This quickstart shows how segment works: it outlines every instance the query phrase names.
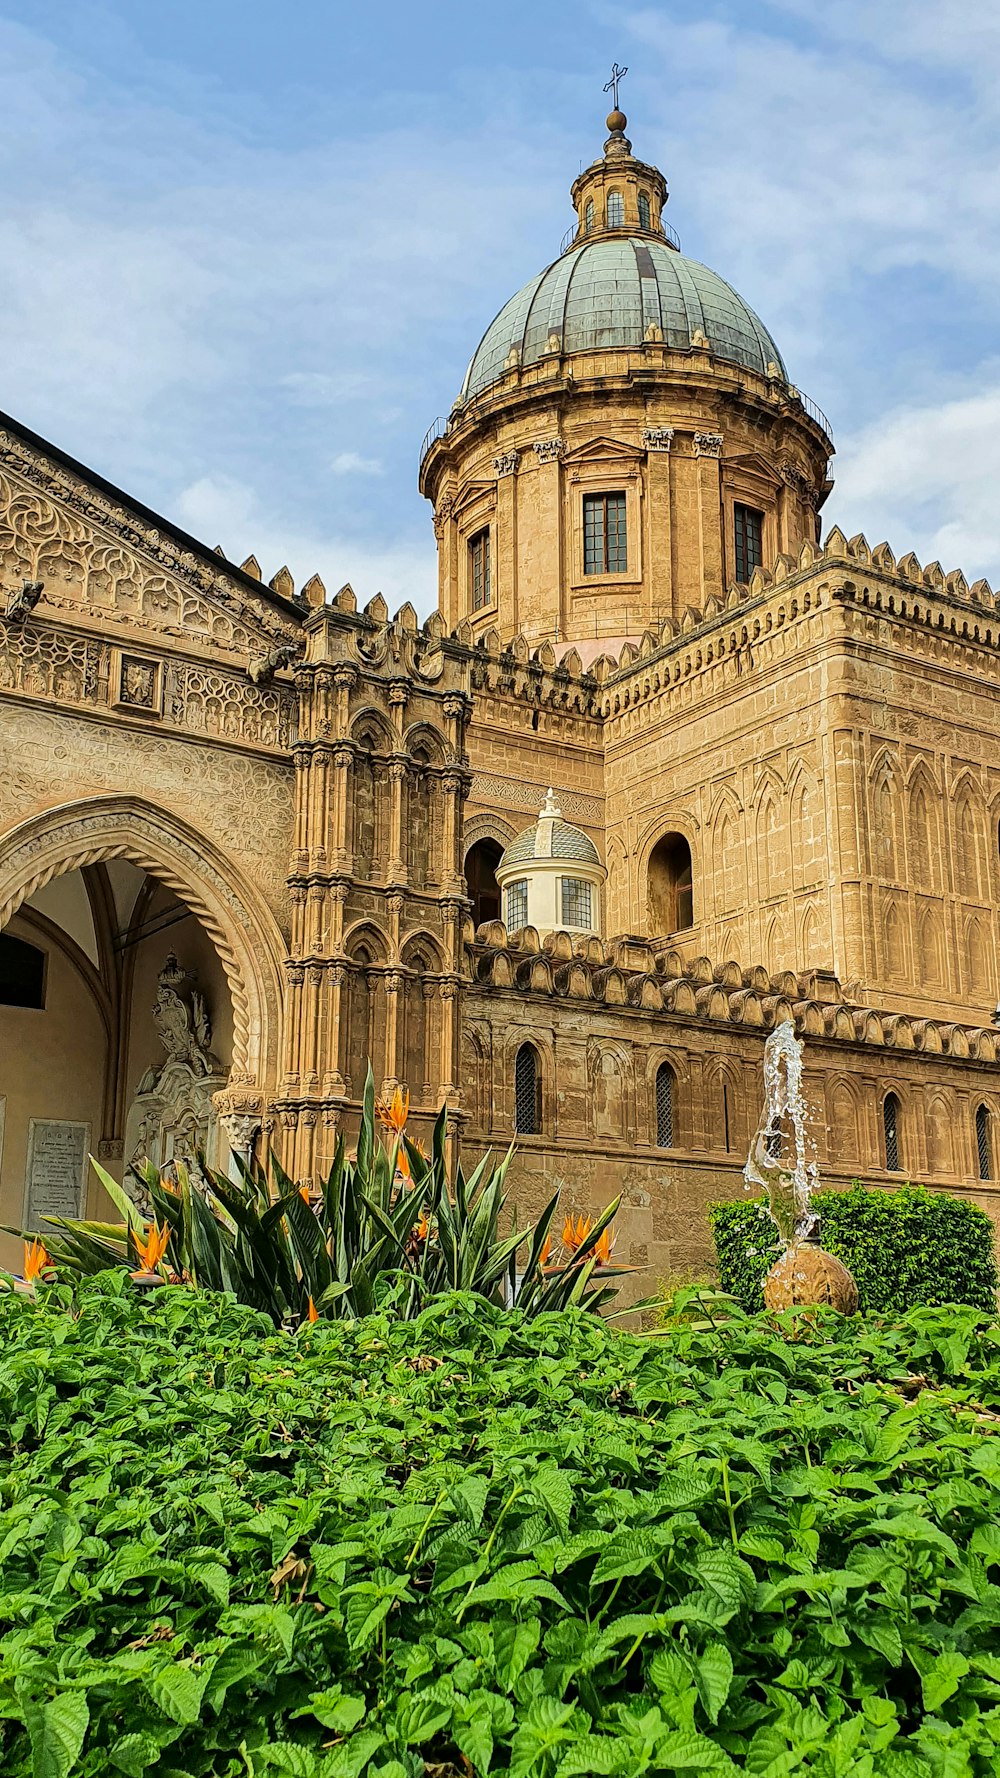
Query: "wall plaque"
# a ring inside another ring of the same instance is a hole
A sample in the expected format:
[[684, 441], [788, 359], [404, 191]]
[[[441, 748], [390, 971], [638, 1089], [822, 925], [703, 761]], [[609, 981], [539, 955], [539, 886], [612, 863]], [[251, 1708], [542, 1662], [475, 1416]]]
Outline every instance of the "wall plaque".
[[29, 1126], [25, 1211], [25, 1226], [29, 1231], [45, 1233], [41, 1219], [50, 1214], [75, 1219], [82, 1215], [87, 1163], [91, 1145], [89, 1124], [64, 1120], [30, 1119]]

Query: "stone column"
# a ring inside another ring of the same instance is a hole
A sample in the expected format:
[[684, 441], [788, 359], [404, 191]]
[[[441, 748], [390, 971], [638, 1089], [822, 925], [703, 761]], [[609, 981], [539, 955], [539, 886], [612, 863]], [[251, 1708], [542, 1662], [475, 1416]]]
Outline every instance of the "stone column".
[[672, 563], [671, 450], [674, 433], [673, 427], [658, 426], [643, 429], [642, 441], [647, 453], [644, 502], [646, 611], [645, 622], [651, 627], [660, 616], [675, 615]]
[[405, 883], [407, 879], [406, 866], [402, 855], [403, 833], [403, 786], [407, 777], [407, 765], [404, 759], [392, 758], [388, 768], [391, 790], [390, 819], [390, 851], [386, 879], [387, 883]]
[[516, 450], [510, 450], [493, 459], [497, 478], [495, 529], [495, 560], [493, 568], [496, 579], [496, 605], [501, 635], [507, 640], [521, 628], [520, 597], [517, 568], [517, 469], [521, 454]]
[[399, 1008], [400, 996], [403, 986], [403, 976], [397, 971], [388, 971], [383, 979], [386, 996], [385, 1075], [382, 1085], [382, 1095], [390, 1095], [399, 1083], [400, 1070], [399, 1063]]
[[701, 581], [701, 607], [711, 593], [721, 598], [723, 594], [721, 463], [723, 439], [721, 434], [696, 432], [694, 436], [694, 452], [696, 457]]

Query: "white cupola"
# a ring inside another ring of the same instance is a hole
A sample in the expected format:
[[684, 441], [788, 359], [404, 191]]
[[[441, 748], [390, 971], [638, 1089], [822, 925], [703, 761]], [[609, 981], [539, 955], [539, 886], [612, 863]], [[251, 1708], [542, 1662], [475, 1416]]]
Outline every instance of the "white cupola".
[[582, 830], [564, 821], [550, 786], [536, 822], [513, 838], [496, 867], [496, 878], [502, 893], [502, 916], [509, 933], [530, 924], [542, 934], [556, 930], [599, 934], [601, 929], [601, 893], [608, 874], [593, 842]]

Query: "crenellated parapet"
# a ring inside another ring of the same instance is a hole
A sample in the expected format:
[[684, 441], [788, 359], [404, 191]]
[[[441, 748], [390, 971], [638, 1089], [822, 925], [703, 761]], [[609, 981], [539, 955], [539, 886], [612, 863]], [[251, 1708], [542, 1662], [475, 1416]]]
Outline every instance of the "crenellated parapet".
[[562, 930], [541, 937], [531, 926], [508, 934], [502, 922], [494, 920], [466, 938], [466, 954], [475, 987], [609, 1007], [675, 1021], [766, 1031], [789, 1019], [801, 1036], [875, 1048], [947, 1056], [954, 1060], [995, 1064], [1000, 1034], [994, 1029], [914, 1017], [855, 1003], [830, 971], [770, 972], [761, 965], [744, 966], [733, 960], [715, 964], [705, 956], [686, 961], [678, 950], [630, 936], [580, 939]]

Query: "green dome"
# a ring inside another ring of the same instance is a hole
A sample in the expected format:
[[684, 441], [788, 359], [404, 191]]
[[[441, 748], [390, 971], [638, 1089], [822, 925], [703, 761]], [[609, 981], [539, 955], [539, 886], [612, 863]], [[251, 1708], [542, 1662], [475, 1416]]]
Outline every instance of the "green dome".
[[[555, 819], [536, 823], [524, 830], [513, 839], [505, 851], [497, 867], [498, 871], [511, 864], [532, 862], [537, 858], [583, 861], [589, 864], [600, 864], [600, 858], [594, 843], [583, 831], [561, 819]], [[545, 838], [542, 851], [538, 851], [539, 827], [544, 829]], [[551, 850], [546, 850], [549, 832], [551, 832]]]
[[509, 300], [486, 331], [472, 359], [461, 392], [462, 401], [476, 395], [504, 374], [507, 357], [515, 347], [522, 367], [539, 361], [549, 350], [550, 335], [557, 335], [563, 353], [641, 345], [651, 324], [661, 331], [666, 346], [687, 351], [697, 330], [702, 331], [713, 354], [741, 364], [760, 375], [777, 374], [787, 382], [787, 373], [773, 337], [738, 293], [715, 272], [648, 235], [606, 234], [566, 252]]

